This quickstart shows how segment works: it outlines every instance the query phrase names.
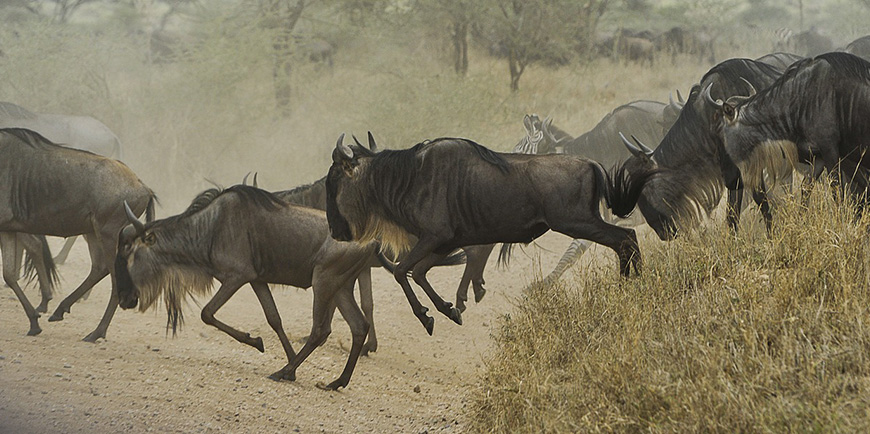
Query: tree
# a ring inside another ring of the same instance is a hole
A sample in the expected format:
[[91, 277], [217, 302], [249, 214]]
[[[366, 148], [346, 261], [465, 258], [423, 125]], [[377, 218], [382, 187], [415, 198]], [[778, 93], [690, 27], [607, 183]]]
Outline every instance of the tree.
[[272, 46], [273, 50], [273, 83], [277, 107], [287, 116], [290, 112], [290, 103], [291, 95], [290, 76], [292, 68], [292, 33], [306, 6], [305, 0], [259, 0], [259, 11], [263, 26], [273, 32]]

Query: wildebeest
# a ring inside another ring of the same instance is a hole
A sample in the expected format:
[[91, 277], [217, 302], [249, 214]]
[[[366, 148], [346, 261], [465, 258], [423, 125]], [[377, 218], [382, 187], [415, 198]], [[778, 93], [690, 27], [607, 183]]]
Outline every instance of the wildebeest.
[[658, 50], [670, 54], [673, 61], [677, 54], [693, 54], [701, 61], [715, 62], [714, 37], [708, 32], [704, 30], [694, 31], [676, 26], [658, 35], [655, 39]]
[[[619, 136], [619, 131], [631, 131], [648, 143], [659, 143], [676, 120], [684, 102], [678, 91], [678, 101], [671, 97], [668, 104], [651, 101], [635, 101], [618, 107], [608, 114], [591, 130], [576, 138], [571, 136], [563, 130], [553, 126], [549, 118], [542, 122], [537, 115], [526, 115], [523, 122], [527, 134], [514, 149], [514, 153], [549, 153], [561, 148], [566, 153], [582, 156], [598, 162], [609, 168], [631, 156]], [[591, 245], [587, 240], [574, 239], [552, 272], [546, 277], [546, 281], [553, 281], [561, 276]], [[502, 249], [502, 258], [510, 254], [510, 249]], [[628, 224], [632, 226], [642, 223], [640, 216], [636, 221]]]
[[[677, 120], [654, 151], [640, 143], [626, 143], [633, 155], [623, 166], [627, 171], [645, 173], [653, 169], [657, 170], [656, 176], [649, 178], [638, 201], [638, 206], [647, 222], [662, 240], [673, 238], [679, 226], [697, 221], [703, 213], [710, 213], [720, 201], [723, 187], [728, 189], [728, 225], [736, 231], [742, 206], [743, 186], [739, 170], [725, 153], [720, 133], [722, 121], [718, 110], [707, 103], [701, 94], [713, 84], [712, 90], [721, 99], [746, 92], [749, 83], [757, 88], [766, 88], [781, 75], [781, 71], [769, 65], [746, 59], [730, 59], [717, 65], [705, 74], [699, 85], [694, 86]], [[765, 192], [761, 189], [753, 192], [753, 198], [760, 206], [768, 228], [772, 219]]]
[[774, 83], [756, 94], [751, 89], [749, 98], [739, 96], [717, 101], [709, 100], [710, 105], [721, 111], [725, 120], [723, 130], [726, 151], [740, 168], [748, 184], [758, 183], [764, 170], [775, 171], [782, 166], [783, 157], [822, 167], [844, 186], [843, 181], [850, 187], [859, 204], [866, 201], [867, 177], [870, 161], [864, 158], [870, 144], [870, 125], [867, 121], [870, 116], [870, 63], [852, 54], [835, 52], [803, 60], [793, 65]]
[[854, 55], [862, 58], [862, 59], [870, 61], [870, 36], [863, 36], [853, 41], [846, 46], [843, 51]]
[[648, 63], [651, 67], [654, 63], [655, 45], [651, 40], [645, 38], [628, 36], [622, 36], [616, 43], [616, 53], [620, 59], [636, 62], [641, 64]]
[[774, 53], [769, 53], [754, 60], [757, 62], [764, 63], [772, 66], [780, 70], [784, 70], [797, 61], [804, 59], [805, 57], [794, 54], [782, 52], [776, 52]]
[[[67, 237], [83, 234], [88, 243], [91, 260], [91, 271], [77, 289], [60, 303], [49, 321], [61, 320], [73, 303], [111, 272], [110, 265], [115, 253], [118, 231], [127, 224], [122, 201], [127, 200], [135, 212], [140, 214], [147, 209], [149, 218], [153, 216], [154, 194], [123, 163], [87, 152], [58, 146], [32, 130], [17, 129], [0, 129], [0, 206], [0, 232], [22, 232]], [[117, 306], [117, 294], [113, 284], [112, 294], [106, 311], [98, 327], [83, 340], [91, 342], [104, 336]], [[22, 304], [30, 321], [30, 334], [39, 333], [38, 314], [24, 297]], [[17, 283], [13, 288], [18, 293]]]
[[402, 251], [410, 246], [409, 234], [418, 238], [417, 242], [395, 268], [394, 277], [401, 286], [415, 315], [431, 335], [435, 323], [413, 293], [406, 274], [414, 268], [414, 279], [423, 289], [438, 311], [461, 324], [461, 313], [438, 295], [426, 279], [426, 270], [414, 267], [431, 254], [446, 255], [459, 247], [484, 244], [530, 242], [550, 229], [607, 246], [617, 252], [620, 272], [627, 276], [632, 268], [639, 269], [641, 258], [634, 231], [605, 223], [599, 214], [599, 203], [603, 199], [618, 216], [627, 216], [635, 206], [639, 188], [650, 174], [634, 173], [632, 179], [619, 172], [611, 179], [601, 165], [581, 157], [562, 155], [525, 155], [496, 153], [468, 139], [442, 138], [424, 142], [404, 150], [386, 150], [376, 153], [362, 147], [343, 145], [343, 134], [337, 141], [327, 179], [327, 215], [332, 236], [337, 239], [364, 242], [377, 239], [394, 251]]
[[[121, 159], [121, 148], [119, 139], [107, 126], [95, 118], [88, 116], [64, 115], [60, 114], [34, 113], [16, 104], [0, 101], [0, 128], [23, 128], [35, 131], [52, 142], [64, 146], [87, 151], [110, 158]], [[74, 237], [68, 239], [55, 259], [56, 263], [60, 264], [64, 263], [75, 241]]]
[[[322, 211], [286, 203], [270, 193], [254, 187], [238, 185], [224, 190], [213, 189], [202, 192], [182, 214], [144, 224], [130, 214], [130, 224], [119, 235], [115, 269], [121, 308], [128, 309], [138, 306], [144, 312], [161, 298], [168, 309], [168, 326], [175, 330], [182, 320], [182, 308], [187, 295], [203, 295], [211, 290], [213, 279], [220, 281], [220, 287], [201, 312], [202, 321], [223, 331], [239, 341], [263, 351], [262, 339], [237, 330], [215, 318], [216, 313], [245, 283], [252, 286], [262, 306], [268, 322], [280, 339], [288, 359], [287, 365], [272, 375], [274, 379], [295, 380], [297, 367], [330, 335], [333, 315], [336, 307], [350, 327], [353, 337], [351, 350], [344, 369], [339, 378], [322, 388], [333, 390], [347, 386], [362, 349], [369, 326], [353, 296], [353, 281], [367, 268], [376, 248], [376, 243], [361, 244], [336, 241], [330, 237], [326, 216]], [[313, 289], [313, 315], [311, 335], [299, 353], [294, 352], [285, 332], [269, 288], [270, 283]]]

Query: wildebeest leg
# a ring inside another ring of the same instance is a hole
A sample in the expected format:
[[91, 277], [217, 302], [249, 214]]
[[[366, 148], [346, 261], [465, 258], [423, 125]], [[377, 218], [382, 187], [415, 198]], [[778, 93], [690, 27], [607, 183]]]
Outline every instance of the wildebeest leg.
[[463, 248], [466, 254], [466, 265], [457, 291], [456, 300], [456, 306], [461, 313], [466, 309], [467, 293], [469, 283], [473, 285], [475, 298], [475, 302], [480, 302], [486, 293], [486, 289], [482, 286], [485, 284], [483, 273], [490, 255], [495, 245], [490, 243], [489, 245], [471, 246]]
[[37, 312], [43, 313], [47, 312], [48, 303], [53, 297], [51, 275], [45, 261], [46, 256], [42, 250], [48, 246], [44, 246], [39, 237], [28, 234], [18, 234], [19, 247], [23, 247], [28, 253], [33, 265], [39, 285], [42, 299], [40, 303], [36, 308]]
[[[115, 256], [117, 245], [117, 238], [119, 229], [109, 229], [103, 228], [95, 231], [98, 250], [96, 257], [93, 259], [98, 266], [110, 273], [111, 287], [109, 302], [102, 318], [96, 329], [86, 336], [82, 341], [95, 343], [99, 338], [105, 338], [108, 327], [119, 305], [119, 299], [117, 286], [114, 271], [114, 267], [110, 267], [112, 260]], [[94, 222], [95, 229], [97, 229], [97, 221]]]
[[77, 237], [73, 236], [73, 237], [66, 238], [65, 242], [63, 246], [59, 252], [54, 258], [55, 264], [63, 264], [67, 258], [75, 242]]
[[742, 202], [744, 191], [741, 181], [738, 186], [732, 186], [728, 187], [727, 200], [727, 212], [726, 221], [729, 228], [736, 234], [738, 230], [740, 216], [740, 212], [742, 208]]
[[357, 278], [360, 290], [360, 302], [365, 318], [369, 325], [367, 340], [363, 347], [362, 352], [363, 355], [368, 355], [369, 352], [376, 352], [378, 347], [377, 339], [374, 325], [373, 312], [373, 298], [372, 289], [371, 270], [368, 268], [363, 270]]
[[324, 343], [331, 332], [331, 324], [336, 306], [335, 293], [341, 289], [336, 282], [330, 282], [330, 277], [320, 278], [316, 275], [312, 287], [314, 293], [311, 334], [301, 350], [297, 354], [287, 365], [268, 377], [277, 381], [284, 380], [295, 381], [297, 368], [316, 348]]
[[444, 301], [431, 285], [426, 278], [426, 274], [435, 264], [447, 255], [439, 255], [432, 253], [416, 264], [413, 269], [412, 275], [415, 282], [420, 286], [435, 305], [437, 310], [458, 324], [462, 325], [461, 311], [451, 303]]
[[360, 355], [369, 329], [369, 325], [360, 310], [353, 297], [352, 287], [338, 291], [335, 298], [335, 303], [350, 329], [352, 334], [352, 344], [350, 353], [347, 360], [346, 365], [338, 379], [326, 385], [316, 384], [317, 387], [326, 390], [336, 390], [341, 387], [346, 387], [350, 379]]
[[642, 261], [634, 229], [625, 228], [607, 223], [599, 219], [577, 219], [566, 224], [554, 225], [552, 229], [572, 237], [585, 239], [609, 247], [617, 253], [620, 263], [620, 273], [624, 276], [629, 276], [632, 266], [636, 273], [640, 273]]
[[591, 242], [581, 239], [574, 239], [554, 269], [544, 280], [545, 283], [552, 283], [561, 277], [567, 269], [570, 266], [580, 258], [591, 245]]
[[[260, 282], [251, 282], [252, 287], [259, 300], [262, 307], [268, 323], [278, 336], [284, 349], [286, 355], [289, 362], [296, 354], [292, 347], [283, 327], [282, 321], [269, 288], [268, 284]], [[262, 338], [256, 338], [260, 340], [260, 345], [262, 345]]]
[[15, 260], [14, 256], [18, 254], [18, 250], [16, 238], [16, 233], [0, 232], [0, 252], [2, 252], [3, 270], [3, 277], [7, 285], [11, 287], [16, 296], [23, 307], [30, 322], [30, 329], [26, 335], [33, 336], [38, 335], [42, 331], [38, 323], [39, 314], [30, 303], [23, 291], [18, 284], [18, 270], [15, 269]]
[[421, 304], [414, 293], [408, 280], [408, 273], [416, 264], [427, 256], [438, 244], [438, 240], [422, 238], [395, 268], [394, 273], [394, 278], [400, 285], [411, 307], [414, 314], [423, 325], [429, 335], [432, 335], [434, 328], [434, 319], [425, 313], [429, 310]]
[[817, 182], [824, 170], [824, 165], [814, 160], [811, 164], [811, 174], [805, 175], [801, 183], [801, 203], [804, 208], [808, 207], [811, 194], [815, 183]]
[[760, 188], [752, 190], [753, 201], [758, 205], [765, 224], [767, 235], [770, 236], [772, 229], [772, 221], [773, 219], [771, 211], [769, 199], [767, 193], [767, 188], [763, 180], [761, 181]]
[[[252, 338], [249, 333], [244, 333], [231, 327], [215, 318], [215, 314], [238, 290], [242, 286], [247, 282], [241, 279], [235, 280], [227, 280], [222, 283], [219, 289], [208, 303], [203, 308], [201, 312], [201, 319], [205, 324], [213, 326], [224, 332], [240, 342], [251, 346], [259, 350], [260, 352], [264, 352], [262, 337]], [[264, 312], [267, 310], [264, 305]]]
[[49, 322], [59, 321], [63, 320], [64, 314], [70, 312], [71, 305], [78, 301], [85, 293], [91, 290], [93, 286], [110, 273], [107, 267], [100, 267], [101, 263], [97, 260], [97, 256], [101, 254], [100, 250], [101, 248], [93, 234], [86, 234], [84, 237], [87, 243], [91, 260], [91, 269], [88, 275], [85, 279], [74, 291], [61, 301], [49, 320]]

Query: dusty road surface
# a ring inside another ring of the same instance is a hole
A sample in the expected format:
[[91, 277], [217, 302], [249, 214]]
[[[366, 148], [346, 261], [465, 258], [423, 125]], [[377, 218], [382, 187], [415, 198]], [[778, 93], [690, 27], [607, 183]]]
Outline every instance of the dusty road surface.
[[[335, 380], [344, 366], [351, 334], [338, 313], [330, 337], [297, 371], [297, 382], [275, 382], [266, 377], [286, 364], [280, 344], [267, 324], [253, 292], [244, 288], [217, 314], [218, 318], [265, 340], [266, 352], [261, 353], [200, 322], [198, 305], [190, 303], [183, 328], [175, 338], [165, 332], [166, 315], [162, 307], [146, 313], [119, 310], [108, 332], [108, 338], [93, 345], [80, 340], [96, 326], [109, 298], [108, 278], [99, 284], [89, 299], [74, 305], [63, 322], [49, 323], [43, 314], [41, 336], [25, 337], [28, 327], [25, 315], [10, 289], [0, 286], [0, 433], [219, 432], [462, 432], [468, 393], [478, 380], [484, 356], [491, 343], [490, 334], [500, 315], [509, 311], [536, 268], [533, 258], [539, 255], [542, 268], [549, 271], [570, 241], [565, 236], [549, 233], [537, 241], [541, 248], [517, 249], [509, 270], [496, 267], [494, 253], [486, 270], [487, 296], [480, 304], [470, 303], [461, 327], [433, 310], [421, 290], [418, 295], [436, 319], [434, 336], [430, 337], [412, 314], [398, 285], [385, 270], [373, 270], [376, 325], [381, 348], [369, 357], [362, 357], [347, 389], [329, 393], [316, 388], [315, 383]], [[286, 329], [298, 350], [310, 327], [311, 292], [281, 286], [273, 290]], [[85, 243], [79, 241], [67, 263], [59, 267], [62, 283], [50, 310], [81, 281], [89, 268]], [[452, 301], [462, 271], [461, 267], [434, 269], [429, 278], [436, 289]], [[615, 269], [615, 254], [597, 246], [590, 253], [607, 258], [605, 264]], [[39, 303], [36, 287], [25, 289], [34, 304]], [[51, 240], [55, 252], [60, 240]]]

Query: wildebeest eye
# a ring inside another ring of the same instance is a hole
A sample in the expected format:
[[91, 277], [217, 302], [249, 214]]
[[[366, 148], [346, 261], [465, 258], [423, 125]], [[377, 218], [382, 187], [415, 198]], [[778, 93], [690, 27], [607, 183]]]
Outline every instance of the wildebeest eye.
[[156, 237], [154, 233], [148, 233], [144, 238], [143, 240], [146, 245], [153, 245], [156, 241]]

